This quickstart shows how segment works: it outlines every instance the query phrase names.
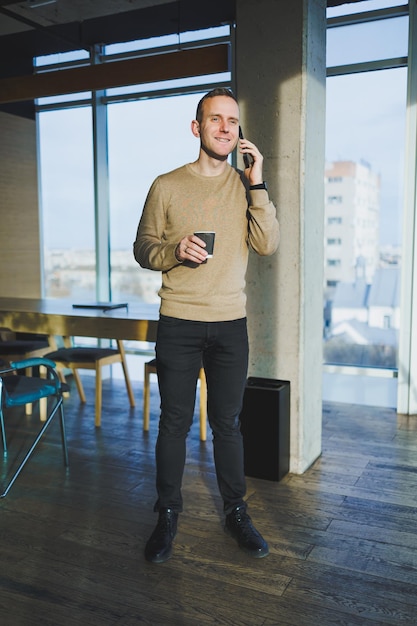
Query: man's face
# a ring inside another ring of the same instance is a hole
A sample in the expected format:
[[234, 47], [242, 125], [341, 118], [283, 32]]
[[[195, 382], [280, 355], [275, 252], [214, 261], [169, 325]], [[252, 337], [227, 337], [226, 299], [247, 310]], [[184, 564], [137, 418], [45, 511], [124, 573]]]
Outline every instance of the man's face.
[[201, 148], [210, 156], [222, 160], [226, 160], [228, 156], [235, 148], [238, 142], [239, 130], [239, 109], [237, 103], [231, 98], [227, 96], [215, 96], [204, 101], [203, 105], [201, 122], [198, 126], [198, 131], [201, 143]]

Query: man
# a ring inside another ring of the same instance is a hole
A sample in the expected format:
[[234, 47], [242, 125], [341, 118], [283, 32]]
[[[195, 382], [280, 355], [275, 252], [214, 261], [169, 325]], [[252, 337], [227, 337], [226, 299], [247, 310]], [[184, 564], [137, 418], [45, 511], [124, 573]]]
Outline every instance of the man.
[[[260, 558], [268, 555], [268, 545], [252, 524], [244, 499], [246, 488], [243, 466], [243, 446], [239, 423], [248, 365], [248, 342], [246, 320], [245, 276], [250, 248], [260, 255], [271, 255], [279, 244], [279, 225], [262, 176], [263, 157], [255, 145], [246, 139], [239, 140], [239, 106], [231, 90], [220, 88], [207, 93], [198, 104], [196, 118], [191, 124], [192, 134], [201, 141], [197, 160], [159, 177], [153, 183], [147, 197], [134, 244], [134, 257], [142, 267], [162, 271], [161, 303], [156, 348], [158, 381], [161, 399], [161, 411], [156, 449], [156, 484], [158, 497], [154, 509], [159, 515], [157, 524], [145, 548], [145, 559], [159, 564], [170, 558], [179, 515], [183, 506], [181, 488], [186, 452], [186, 439], [193, 419], [197, 377], [202, 362], [206, 373], [208, 396], [208, 418], [212, 430], [216, 473], [225, 513], [225, 529], [249, 555]], [[252, 163], [241, 173], [231, 167], [226, 159], [239, 143], [240, 152], [251, 157]], [[208, 259], [204, 241], [195, 235], [195, 231], [215, 231], [214, 255]]]

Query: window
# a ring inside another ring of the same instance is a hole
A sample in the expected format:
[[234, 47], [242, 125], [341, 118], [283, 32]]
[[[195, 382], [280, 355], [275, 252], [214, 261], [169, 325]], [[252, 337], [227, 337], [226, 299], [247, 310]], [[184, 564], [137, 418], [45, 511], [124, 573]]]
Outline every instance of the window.
[[356, 1], [351, 4], [345, 4], [342, 6], [336, 6], [327, 9], [327, 17], [331, 18], [339, 16], [345, 16], [365, 12], [390, 8], [391, 7], [400, 7], [404, 5], [404, 0], [362, 0], [360, 1]]
[[[133, 258], [132, 246], [147, 191], [155, 176], [196, 157], [196, 143], [188, 127], [202, 93], [219, 84], [230, 88], [231, 76], [229, 71], [221, 74], [110, 89], [100, 94], [99, 103], [93, 103], [91, 93], [68, 94], [37, 101], [38, 121], [38, 141], [40, 148], [41, 199], [43, 238], [44, 296], [85, 300], [106, 299], [135, 300], [155, 305], [160, 281], [159, 274], [141, 270]], [[105, 62], [164, 51], [169, 52], [188, 45], [194, 47], [208, 39], [217, 43], [230, 43], [230, 27], [225, 25], [218, 28], [109, 46], [95, 53]], [[85, 50], [36, 59], [36, 72], [87, 65], [93, 61]], [[93, 133], [93, 113], [106, 111]], [[94, 154], [99, 165], [94, 168]]]
[[43, 232], [44, 292], [46, 297], [55, 297], [79, 299], [94, 299], [96, 276], [94, 248], [95, 235], [94, 214], [94, 187], [91, 106], [72, 109], [64, 109], [38, 113], [38, 130], [40, 138], [40, 172], [42, 196], [41, 200]]
[[[197, 147], [196, 141], [190, 130], [190, 122], [202, 93], [193, 94], [112, 104], [108, 105], [109, 151], [111, 282], [112, 299], [118, 300], [139, 301], [154, 305], [159, 302], [158, 292], [161, 282], [161, 275], [157, 272], [150, 272], [139, 267], [133, 257], [132, 246], [148, 189], [156, 176], [195, 159]], [[153, 119], [157, 121], [157, 131], [154, 124], [148, 122]], [[182, 147], [173, 150], [172, 146]]]
[[408, 23], [407, 16], [390, 19], [371, 21], [329, 29], [327, 38], [328, 48], [327, 63], [328, 67], [375, 61], [391, 58], [407, 57]]
[[[328, 35], [328, 52], [326, 155], [326, 206], [332, 207], [333, 216], [325, 209], [325, 240], [330, 249], [340, 241], [337, 259], [325, 255], [325, 303], [330, 315], [324, 317], [324, 355], [325, 363], [371, 368], [386, 368], [388, 374], [397, 368], [399, 313], [398, 285], [401, 268], [402, 204], [407, 84], [408, 22], [407, 7], [400, 6], [396, 14], [385, 15], [383, 10], [399, 4], [393, 2], [378, 2], [373, 0], [329, 9]], [[342, 380], [338, 374], [328, 378], [325, 367], [323, 398], [362, 403], [364, 383], [370, 388], [370, 381], [362, 383], [359, 376], [347, 376]], [[395, 379], [386, 378], [387, 397], [379, 379], [379, 392], [369, 402], [379, 405], [384, 395], [388, 406], [396, 406]], [[333, 214], [339, 198], [343, 198], [343, 218]], [[362, 12], [375, 10], [374, 20], [368, 12], [366, 21], [361, 23]], [[337, 225], [341, 238], [334, 237], [332, 229]], [[337, 184], [339, 190], [334, 194], [331, 187]], [[343, 14], [350, 14], [345, 24]]]

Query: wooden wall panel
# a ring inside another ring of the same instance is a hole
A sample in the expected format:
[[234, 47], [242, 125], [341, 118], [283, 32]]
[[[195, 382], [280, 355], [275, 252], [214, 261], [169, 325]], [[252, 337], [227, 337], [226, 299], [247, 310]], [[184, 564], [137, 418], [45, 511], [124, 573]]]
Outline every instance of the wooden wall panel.
[[225, 72], [229, 70], [229, 44], [216, 45], [133, 59], [63, 70], [59, 70], [38, 74], [8, 78], [0, 80], [0, 103], [18, 102], [47, 96], [103, 89], [141, 83], [141, 84], [158, 81]]
[[41, 297], [40, 241], [38, 200], [36, 131], [35, 121], [0, 112], [0, 282], [0, 295], [4, 297]]

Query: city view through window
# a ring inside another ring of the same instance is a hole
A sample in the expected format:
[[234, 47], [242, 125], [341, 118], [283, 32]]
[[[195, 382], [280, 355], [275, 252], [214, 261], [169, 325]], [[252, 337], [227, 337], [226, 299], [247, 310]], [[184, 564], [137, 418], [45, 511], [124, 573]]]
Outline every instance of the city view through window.
[[[397, 368], [399, 322], [403, 186], [407, 82], [407, 69], [402, 67], [375, 71], [358, 70], [347, 74], [331, 73], [326, 82], [327, 109], [325, 190], [324, 261], [324, 363], [387, 368]], [[391, 57], [407, 56], [408, 18], [402, 17], [369, 24], [352, 25], [333, 29], [344, 33], [332, 33], [328, 40], [328, 66], [334, 67], [334, 63], [365, 63]], [[344, 39], [358, 43], [351, 55], [346, 50], [342, 53], [337, 48]], [[361, 3], [362, 7], [373, 4], [372, 8], [383, 8], [394, 3]]]
[[[340, 125], [352, 129], [356, 144], [344, 150], [343, 157], [327, 162], [325, 174], [325, 196], [324, 287], [325, 303], [324, 326], [324, 360], [329, 363], [395, 368], [397, 364], [399, 321], [401, 254], [401, 214], [402, 196], [400, 192], [404, 162], [403, 156], [405, 136], [406, 73], [403, 68], [366, 75], [368, 96], [366, 101], [368, 109], [349, 107], [333, 113], [339, 115]], [[356, 93], [362, 89], [366, 76], [361, 74], [343, 77], [343, 91]], [[329, 79], [328, 111], [335, 105], [331, 82], [339, 79]], [[334, 133], [328, 144], [332, 142], [337, 131], [329, 128], [329, 133]], [[372, 110], [376, 120], [369, 124]], [[341, 152], [337, 147], [332, 156]]]

